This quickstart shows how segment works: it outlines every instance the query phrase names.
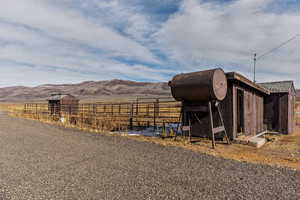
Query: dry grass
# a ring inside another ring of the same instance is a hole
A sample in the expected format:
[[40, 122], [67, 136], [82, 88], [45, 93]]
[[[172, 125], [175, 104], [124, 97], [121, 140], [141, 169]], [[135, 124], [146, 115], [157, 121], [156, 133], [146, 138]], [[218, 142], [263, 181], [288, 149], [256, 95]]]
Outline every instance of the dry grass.
[[[219, 157], [241, 161], [266, 164], [276, 166], [287, 167], [300, 170], [300, 129], [299, 127], [293, 135], [289, 135], [267, 136], [269, 141], [265, 146], [260, 149], [238, 144], [228, 145], [219, 143], [214, 151], [211, 147], [211, 141], [204, 139], [199, 140], [190, 145], [184, 138], [179, 138], [177, 142], [170, 138], [163, 139], [154, 137], [146, 137], [138, 136], [140, 137], [126, 136], [136, 140], [151, 142], [162, 145], [169, 146], [175, 146]], [[110, 115], [98, 117], [93, 117], [92, 113], [87, 110], [84, 112], [80, 112], [76, 116], [68, 115], [63, 116], [66, 120], [65, 124], [60, 122], [57, 117], [46, 115], [40, 115], [33, 112], [29, 114], [24, 113], [24, 104], [0, 104], [0, 109], [10, 112], [13, 116], [35, 119], [52, 124], [61, 125], [65, 127], [71, 127], [94, 132], [103, 133], [109, 133], [110, 130], [117, 130], [124, 133], [123, 135], [126, 135], [128, 125], [127, 120], [122, 126], [121, 119], [117, 116], [112, 116]], [[147, 112], [147, 108], [143, 107], [139, 107], [140, 112]], [[165, 112], [172, 108], [163, 107], [165, 108], [160, 108], [160, 111]], [[300, 112], [300, 102], [297, 102], [296, 111]], [[297, 114], [297, 121], [300, 125], [300, 114]], [[73, 117], [77, 117], [76, 123], [71, 123]], [[115, 110], [117, 108], [106, 107], [105, 109]], [[180, 111], [178, 110], [171, 115], [175, 115]], [[101, 112], [101, 109], [104, 109], [99, 107], [97, 112]], [[125, 113], [126, 108], [122, 108]], [[44, 110], [48, 110], [45, 106]]]
[[12, 116], [20, 117], [38, 120], [44, 122], [58, 124], [67, 127], [74, 127], [83, 130], [90, 130], [98, 132], [109, 131], [126, 131], [131, 125], [134, 127], [161, 126], [166, 123], [173, 123], [178, 121], [179, 113], [180, 109], [177, 102], [161, 102], [158, 104], [155, 102], [123, 103], [118, 103], [82, 104], [76, 107], [76, 111], [72, 112], [64, 111], [59, 112], [60, 114], [51, 115], [47, 104], [0, 104], [0, 109], [8, 112]]
[[230, 145], [224, 144], [217, 144], [216, 150], [211, 148], [211, 141], [204, 139], [193, 139], [198, 142], [190, 144], [186, 139], [180, 138], [177, 142], [172, 139], [164, 139], [149, 137], [131, 137], [137, 140], [150, 142], [166, 146], [174, 146], [179, 147], [197, 152], [203, 153], [227, 159], [231, 159], [236, 160], [242, 162], [248, 162], [265, 164], [273, 166], [286, 167], [298, 170], [300, 170], [300, 129], [298, 128], [294, 134], [290, 135], [266, 136], [269, 141], [266, 145], [259, 149], [252, 147], [239, 144], [234, 144]]

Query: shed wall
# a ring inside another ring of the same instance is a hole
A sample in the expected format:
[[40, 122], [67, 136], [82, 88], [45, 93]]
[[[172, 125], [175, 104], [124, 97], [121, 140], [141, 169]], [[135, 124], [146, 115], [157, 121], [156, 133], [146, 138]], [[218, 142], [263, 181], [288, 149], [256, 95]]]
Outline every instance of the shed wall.
[[295, 128], [295, 108], [296, 98], [294, 94], [290, 93], [273, 93], [265, 99], [264, 112], [265, 115], [264, 122], [270, 131], [276, 131], [285, 134], [292, 134]]
[[[244, 92], [244, 111], [243, 109], [244, 117], [244, 121], [243, 122], [244, 126], [244, 130], [242, 134], [248, 136], [253, 136], [260, 133], [265, 130], [264, 125], [264, 113], [263, 109], [264, 103], [264, 98], [260, 93], [242, 86], [229, 82], [228, 85], [228, 90], [226, 98], [222, 101], [220, 105], [224, 122], [225, 128], [230, 139], [234, 139], [238, 136], [237, 131], [237, 90], [239, 89]], [[209, 117], [208, 113], [200, 113], [196, 116], [198, 116], [201, 122], [201, 123], [194, 119], [192, 121], [192, 127], [191, 131], [193, 136], [210, 137], [211, 132], [210, 128]], [[219, 120], [218, 120], [216, 111], [213, 112], [215, 123], [215, 127], [219, 125]]]
[[244, 115], [243, 119], [244, 129], [242, 134], [248, 136], [254, 136], [264, 131], [263, 118], [264, 114], [263, 107], [263, 96], [259, 93], [255, 91], [238, 85], [234, 85], [232, 88], [233, 90], [232, 95], [233, 93], [233, 120], [234, 128], [232, 133], [233, 137], [233, 139], [237, 137], [238, 136], [237, 129], [236, 124], [237, 126], [237, 101], [236, 103], [237, 95], [237, 91], [238, 89], [243, 91], [244, 93], [244, 109], [243, 111]]

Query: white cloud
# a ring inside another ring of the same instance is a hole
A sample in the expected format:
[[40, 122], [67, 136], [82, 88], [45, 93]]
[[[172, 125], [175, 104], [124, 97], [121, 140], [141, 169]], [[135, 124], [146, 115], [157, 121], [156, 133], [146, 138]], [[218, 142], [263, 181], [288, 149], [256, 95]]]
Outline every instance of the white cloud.
[[[165, 81], [178, 72], [194, 71], [217, 66], [230, 70], [239, 71], [251, 77], [252, 57], [254, 52], [261, 54], [300, 32], [300, 14], [287, 11], [277, 13], [269, 11], [269, 5], [276, 0], [238, 0], [221, 4], [216, 1], [183, 0], [178, 12], [173, 14], [167, 21], [161, 21], [141, 6], [151, 5], [151, 3], [138, 0], [127, 1], [119, 0], [46, 0], [41, 1], [29, 0], [3, 0], [0, 9], [0, 86], [21, 84], [34, 85], [45, 83], [52, 83], [75, 82], [86, 80], [101, 80], [115, 78], [121, 78], [137, 80]], [[293, 79], [300, 85], [299, 70], [300, 37], [284, 47], [257, 62], [258, 80], [263, 81]], [[167, 0], [156, 6], [166, 6], [175, 1]]]
[[87, 19], [79, 13], [72, 9], [68, 9], [63, 7], [59, 7], [51, 3], [51, 1], [17, 0], [4, 0], [1, 2], [0, 13], [0, 19], [32, 27], [42, 31], [49, 35], [58, 39], [66, 40], [75, 43], [82, 44], [101, 49], [112, 53], [116, 56], [121, 56], [134, 58], [140, 60], [151, 62], [158, 62], [158, 61], [149, 50], [133, 40], [128, 39], [112, 29], [106, 27], [100, 23], [96, 24]]
[[100, 22], [95, 23], [91, 20], [84, 17], [75, 10], [67, 8], [59, 2], [54, 6], [47, 1], [35, 1], [28, 0], [24, 1], [4, 1], [0, 10], [0, 77], [1, 81], [0, 86], [11, 85], [35, 85], [43, 83], [58, 83], [88, 80], [101, 80], [115, 78], [124, 78], [139, 80], [146, 79], [144, 80], [160, 81], [164, 80], [164, 75], [173, 71], [161, 69], [155, 70], [150, 67], [139, 64], [127, 64], [116, 61], [111, 57], [122, 57], [126, 59], [135, 59], [142, 62], [158, 63], [160, 61], [155, 58], [149, 50], [134, 40], [121, 35], [112, 29], [107, 27]]
[[[162, 43], [161, 48], [168, 52], [170, 57], [181, 63], [190, 70], [202, 64], [218, 64], [224, 66], [228, 69], [232, 67], [244, 73], [249, 73], [252, 65], [251, 60], [254, 52], [261, 54], [300, 32], [300, 14], [286, 12], [280, 14], [268, 11], [268, 5], [275, 1], [267, 0], [244, 0], [234, 1], [229, 4], [222, 5], [214, 3], [204, 3], [203, 1], [189, 0], [185, 0], [182, 5], [180, 11], [171, 17], [157, 34], [158, 40]], [[300, 37], [285, 47], [259, 61], [258, 64], [258, 72], [264, 73], [268, 77], [264, 80], [271, 80], [273, 76], [268, 76], [269, 73], [279, 77], [283, 73], [287, 79], [297, 79], [300, 73], [299, 60], [300, 47], [299, 49]]]

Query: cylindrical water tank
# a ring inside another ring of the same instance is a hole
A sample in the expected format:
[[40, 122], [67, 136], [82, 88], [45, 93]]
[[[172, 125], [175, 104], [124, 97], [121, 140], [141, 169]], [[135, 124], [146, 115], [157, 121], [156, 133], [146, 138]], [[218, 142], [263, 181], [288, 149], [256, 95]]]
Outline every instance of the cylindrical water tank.
[[189, 73], [179, 74], [173, 77], [173, 78], [169, 83], [173, 97], [178, 101], [186, 101], [193, 102], [206, 101], [215, 100], [222, 101], [226, 97], [227, 91], [227, 80], [226, 76], [224, 72], [221, 68], [215, 69]]

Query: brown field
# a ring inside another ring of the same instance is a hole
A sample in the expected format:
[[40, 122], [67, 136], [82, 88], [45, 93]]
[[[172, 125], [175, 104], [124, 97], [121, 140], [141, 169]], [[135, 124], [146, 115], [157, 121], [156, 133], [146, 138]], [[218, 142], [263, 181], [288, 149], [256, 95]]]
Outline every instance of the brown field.
[[[95, 110], [88, 104], [75, 115], [65, 116], [67, 123], [62, 123], [54, 116], [49, 116], [47, 104], [40, 104], [40, 107], [33, 106], [26, 112], [24, 112], [24, 104], [0, 104], [0, 109], [7, 111], [12, 115], [19, 117], [24, 117], [34, 119], [67, 127], [74, 127], [86, 130], [97, 132], [107, 133], [112, 130], [117, 130], [122, 133], [127, 131], [129, 126], [128, 121], [129, 117], [128, 113], [133, 112], [137, 114], [137, 107], [140, 114], [136, 115], [135, 117], [134, 123], [142, 125], [146, 125], [147, 123], [152, 126], [156, 123], [161, 126], [164, 123], [172, 122], [172, 120], [178, 120], [179, 109], [178, 105], [167, 103], [164, 106], [160, 105], [159, 109], [160, 117], [156, 117], [156, 122], [153, 122], [153, 115], [155, 115], [155, 107], [151, 102], [152, 107], [144, 106], [148, 104], [144, 104], [129, 106], [120, 107], [113, 103], [114, 106], [106, 106], [104, 109], [103, 105], [96, 108], [96, 112], [99, 115], [94, 116]], [[211, 144], [210, 140], [194, 138], [195, 142], [192, 144], [188, 143], [186, 139], [180, 137], [176, 142], [171, 138], [162, 139], [157, 137], [144, 137], [140, 136], [136, 137], [128, 136], [135, 140], [151, 142], [167, 146], [177, 146], [194, 151], [208, 154], [223, 158], [256, 163], [261, 163], [276, 166], [287, 167], [300, 170], [300, 128], [299, 126], [293, 135], [266, 135], [268, 142], [266, 145], [259, 149], [252, 147], [239, 144], [225, 145], [227, 144], [217, 144], [217, 148], [215, 150], [211, 149]], [[111, 113], [118, 113], [119, 111], [122, 113], [127, 113], [123, 118], [117, 115], [115, 116]], [[296, 112], [300, 112], [300, 102], [297, 101]], [[300, 114], [297, 114], [297, 124], [300, 125]], [[72, 117], [76, 117], [76, 123], [70, 123]], [[108, 110], [111, 112], [103, 112]], [[148, 112], [148, 116], [144, 114]]]

